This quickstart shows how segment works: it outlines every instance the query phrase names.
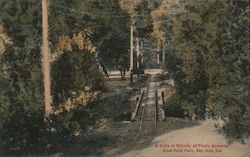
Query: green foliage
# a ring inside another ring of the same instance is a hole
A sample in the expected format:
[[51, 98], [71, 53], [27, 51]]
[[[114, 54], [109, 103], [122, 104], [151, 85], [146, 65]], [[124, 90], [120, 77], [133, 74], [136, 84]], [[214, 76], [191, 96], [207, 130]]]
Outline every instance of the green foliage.
[[[50, 39], [52, 43], [56, 44], [58, 37], [65, 34], [71, 37], [74, 33], [82, 31], [85, 28], [90, 28], [93, 32], [93, 34], [87, 36], [91, 39], [91, 41], [97, 49], [96, 54], [97, 57], [101, 57], [105, 63], [110, 63], [110, 61], [115, 59], [120, 58], [121, 54], [126, 54], [129, 47], [128, 43], [123, 42], [129, 39], [129, 15], [120, 9], [119, 1], [115, 0], [106, 0], [102, 1], [96, 0], [87, 0], [83, 1], [75, 0], [69, 1], [53, 0], [50, 5], [50, 23], [54, 23], [53, 24], [50, 29], [51, 29]], [[112, 46], [109, 45], [112, 41]]]
[[95, 62], [93, 57], [94, 56], [89, 53], [75, 49], [71, 52], [65, 52], [58, 60], [54, 62], [52, 67], [53, 67], [52, 71], [54, 71], [52, 75], [53, 75], [53, 79], [52, 86], [54, 90], [53, 89], [54, 102], [55, 104], [62, 103], [69, 97], [72, 91], [76, 92], [78, 94], [83, 90], [85, 86], [93, 87], [92, 88], [92, 90], [96, 90], [102, 88], [102, 77], [98, 70], [98, 67]]
[[[169, 109], [187, 117], [205, 117], [205, 107], [209, 100], [213, 100], [213, 114], [218, 116], [227, 117], [228, 121], [224, 129], [228, 135], [237, 138], [249, 136], [250, 121], [249, 90], [249, 8], [243, 12], [227, 3], [221, 0], [211, 1], [189, 1], [185, 3], [178, 3], [172, 8], [184, 8], [171, 15], [162, 8], [163, 14], [159, 19], [151, 19], [149, 12], [161, 5], [164, 0], [144, 1], [139, 0], [140, 4], [133, 11], [139, 15], [134, 20], [140, 34], [145, 34], [152, 30], [151, 20], [156, 20], [158, 32], [157, 33], [165, 43], [168, 54], [166, 58], [167, 67], [175, 81], [177, 94], [171, 101], [172, 105]], [[87, 108], [78, 104], [70, 111], [63, 111], [44, 122], [43, 81], [41, 51], [42, 30], [41, 25], [41, 1], [27, 0], [5, 0], [0, 2], [1, 8], [0, 23], [6, 34], [13, 42], [5, 44], [4, 52], [0, 54], [0, 139], [0, 154], [17, 153], [17, 154], [42, 153], [51, 145], [55, 151], [63, 148], [58, 144], [70, 142], [76, 133], [85, 131], [88, 127], [89, 114]], [[78, 33], [83, 32], [86, 37], [96, 49], [95, 54], [89, 52], [88, 48], [81, 50], [74, 44], [72, 50], [64, 50], [59, 58], [52, 63], [52, 94], [54, 106], [63, 104], [69, 97], [72, 90], [78, 94], [86, 86], [90, 86], [92, 90], [101, 89], [102, 77], [94, 60], [94, 56], [99, 56], [107, 63], [113, 60], [128, 60], [130, 15], [121, 10], [118, 0], [86, 0], [82, 1], [76, 0], [52, 0], [49, 6], [49, 36], [51, 52], [57, 51], [59, 38], [65, 36], [71, 39]], [[96, 108], [91, 109], [94, 113]]]
[[[88, 113], [84, 107], [74, 108], [70, 111], [64, 111], [57, 115], [50, 117], [52, 121], [44, 121], [43, 82], [41, 51], [42, 28], [41, 25], [41, 1], [27, 0], [11, 0], [9, 1], [0, 1], [1, 7], [0, 23], [5, 30], [7, 36], [12, 40], [11, 44], [5, 46], [5, 51], [0, 53], [0, 115], [0, 154], [12, 154], [16, 155], [38, 153], [43, 153], [47, 150], [52, 151], [49, 147], [51, 144], [54, 150], [59, 150], [61, 144], [69, 142], [77, 131], [84, 132], [88, 126]], [[127, 49], [128, 45], [121, 44], [127, 37], [128, 28], [127, 21], [127, 14], [122, 12], [117, 1], [97, 1], [89, 0], [85, 1], [71, 0], [52, 0], [49, 6], [49, 32], [50, 48], [51, 52], [57, 51], [57, 46], [58, 38], [62, 36], [68, 36], [69, 38], [85, 29], [89, 29], [90, 34], [85, 34], [99, 51], [101, 47], [106, 45], [111, 41], [117, 41], [114, 39], [119, 39], [119, 46], [110, 53], [118, 50], [115, 55]], [[86, 49], [80, 50], [74, 46], [71, 52], [66, 51], [56, 60], [52, 64], [52, 96], [54, 100], [54, 106], [64, 102], [68, 98], [70, 91], [80, 92], [86, 86], [90, 86], [92, 90], [100, 89], [102, 81], [102, 77], [94, 60], [94, 54], [92, 54]], [[121, 15], [120, 18], [116, 15]], [[81, 104], [76, 105], [81, 107]]]
[[43, 106], [43, 88], [42, 79], [40, 47], [41, 33], [41, 26], [40, 15], [38, 11], [41, 2], [29, 1], [1, 1], [2, 11], [0, 19], [2, 26], [6, 29], [6, 33], [11, 39], [13, 43], [12, 45], [6, 45], [6, 49], [0, 57], [0, 69], [1, 73], [0, 77], [1, 83], [0, 98], [0, 110], [1, 114], [0, 123], [0, 141], [1, 152], [5, 150], [29, 150], [33, 149], [35, 145], [40, 143], [41, 129], [44, 129], [43, 124], [43, 115], [44, 111]]
[[[113, 36], [113, 37], [105, 41], [101, 47], [100, 50], [99, 56], [103, 61], [105, 65], [108, 65], [108, 67], [112, 68], [117, 65], [118, 60], [123, 60], [125, 63], [125, 67], [128, 67], [129, 65], [129, 58], [127, 49], [129, 46], [129, 42], [127, 42], [127, 39], [120, 38], [119, 36]], [[114, 44], [115, 43], [117, 44]]]
[[185, 117], [184, 110], [182, 108], [181, 97], [180, 99], [179, 95], [175, 94], [173, 95], [172, 96], [169, 101], [165, 102], [167, 104], [165, 105], [164, 106], [165, 114], [170, 117], [179, 117], [183, 118]]
[[[216, 116], [228, 117], [229, 120], [225, 127], [226, 132], [231, 136], [236, 137], [241, 137], [249, 134], [246, 128], [249, 128], [249, 71], [249, 8], [244, 11], [239, 11], [240, 9], [231, 5], [223, 1], [219, 0], [217, 1], [190, 1], [183, 6], [185, 7], [174, 15], [167, 14], [161, 15], [164, 20], [161, 31], [169, 35], [165, 37], [167, 42], [166, 47], [168, 53], [166, 57], [167, 67], [176, 83], [177, 93], [180, 99], [181, 107], [188, 117], [193, 117], [194, 113], [196, 117], [204, 118], [206, 114], [206, 106], [208, 102], [212, 100], [213, 108], [213, 114]], [[182, 4], [179, 4], [181, 9]]]
[[137, 11], [138, 17], [137, 15], [135, 23], [138, 34], [140, 38], [144, 38], [149, 37], [149, 34], [152, 30], [152, 20], [150, 14], [151, 13], [150, 2], [144, 0], [137, 9]]
[[239, 139], [243, 137], [248, 137], [250, 133], [249, 129], [250, 125], [249, 107], [248, 109], [243, 103], [240, 107], [240, 105], [236, 106], [236, 105], [228, 107], [226, 110], [229, 114], [228, 119], [229, 117], [229, 122], [228, 120], [223, 128], [223, 129], [228, 137], [230, 138]]

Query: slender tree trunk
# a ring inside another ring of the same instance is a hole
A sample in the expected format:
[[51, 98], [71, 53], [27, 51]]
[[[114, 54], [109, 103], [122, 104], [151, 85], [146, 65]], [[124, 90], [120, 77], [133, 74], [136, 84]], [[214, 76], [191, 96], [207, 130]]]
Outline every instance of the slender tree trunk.
[[132, 84], [133, 80], [133, 27], [132, 20], [131, 18], [131, 22], [130, 37], [130, 81]]
[[144, 61], [144, 43], [142, 39], [141, 44], [141, 62], [143, 65]]
[[137, 56], [137, 72], [139, 76], [140, 62], [140, 52], [139, 41], [139, 37], [137, 34], [136, 39], [136, 50], [137, 54], [136, 52]]
[[133, 26], [131, 23], [130, 36], [130, 70], [133, 70]]
[[44, 93], [45, 111], [45, 115], [49, 116], [48, 115], [52, 113], [51, 101], [50, 78], [50, 61], [49, 56], [50, 58], [49, 51], [48, 34], [48, 13], [47, 6], [48, 8], [47, 0], [42, 0], [42, 19], [43, 37], [43, 64], [44, 82]]
[[159, 69], [160, 61], [160, 44], [158, 44], [157, 47], [157, 65]]

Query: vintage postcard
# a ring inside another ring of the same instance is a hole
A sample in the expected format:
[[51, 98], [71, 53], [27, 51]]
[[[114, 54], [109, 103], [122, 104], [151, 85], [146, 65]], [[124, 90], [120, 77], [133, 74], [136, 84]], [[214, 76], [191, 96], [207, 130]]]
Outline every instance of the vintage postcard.
[[0, 157], [155, 157], [250, 157], [250, 71], [249, 0], [0, 0], [1, 11], [0, 16]]

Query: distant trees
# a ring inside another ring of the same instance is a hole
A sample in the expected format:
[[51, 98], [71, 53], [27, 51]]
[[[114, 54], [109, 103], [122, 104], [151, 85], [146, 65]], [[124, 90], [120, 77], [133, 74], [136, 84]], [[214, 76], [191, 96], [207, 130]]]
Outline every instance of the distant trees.
[[[149, 1], [143, 0], [120, 0], [119, 2], [121, 7], [130, 17], [130, 61], [130, 70], [132, 70], [138, 74], [138, 76], [140, 72], [142, 68], [143, 53], [143, 39], [144, 37], [148, 37], [148, 34], [151, 30], [151, 19], [150, 14], [151, 10]], [[131, 81], [134, 80], [132, 79], [133, 75], [131, 75]], [[136, 55], [134, 55], [134, 50], [136, 51]], [[134, 40], [135, 42], [137, 44], [134, 44]]]

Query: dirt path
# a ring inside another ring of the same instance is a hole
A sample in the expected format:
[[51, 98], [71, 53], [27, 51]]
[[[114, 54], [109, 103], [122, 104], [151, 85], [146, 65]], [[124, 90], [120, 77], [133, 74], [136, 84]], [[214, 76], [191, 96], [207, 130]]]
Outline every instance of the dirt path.
[[[148, 147], [141, 150], [137, 150], [125, 153], [118, 157], [250, 157], [250, 139], [247, 140], [246, 144], [240, 144], [239, 142], [235, 142], [229, 145], [228, 145], [227, 141], [223, 135], [218, 134], [214, 126], [215, 122], [211, 120], [209, 121], [204, 121], [199, 125], [189, 128], [184, 128], [179, 130], [164, 134], [155, 138]], [[218, 146], [212, 148], [213, 144]]]

